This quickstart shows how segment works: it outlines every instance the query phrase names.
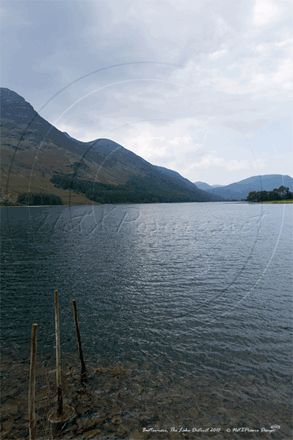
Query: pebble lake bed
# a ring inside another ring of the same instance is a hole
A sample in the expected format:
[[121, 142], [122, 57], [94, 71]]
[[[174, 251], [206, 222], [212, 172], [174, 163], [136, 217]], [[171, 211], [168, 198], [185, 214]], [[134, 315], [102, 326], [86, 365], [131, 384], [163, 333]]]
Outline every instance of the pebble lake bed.
[[[1, 264], [2, 280], [1, 327], [1, 439], [28, 439], [28, 385], [30, 362], [30, 340], [32, 323], [38, 323], [36, 379], [36, 407], [38, 439], [177, 439], [181, 438], [224, 439], [292, 439], [292, 274], [292, 205], [232, 203], [203, 203], [15, 208], [1, 208], [2, 237]], [[61, 342], [62, 383], [64, 403], [75, 408], [75, 418], [55, 432], [48, 420], [48, 414], [57, 403], [55, 358], [54, 311], [54, 289], [59, 291]], [[76, 299], [82, 344], [87, 368], [94, 373], [83, 385], [78, 378], [79, 362], [72, 310], [72, 298]]]

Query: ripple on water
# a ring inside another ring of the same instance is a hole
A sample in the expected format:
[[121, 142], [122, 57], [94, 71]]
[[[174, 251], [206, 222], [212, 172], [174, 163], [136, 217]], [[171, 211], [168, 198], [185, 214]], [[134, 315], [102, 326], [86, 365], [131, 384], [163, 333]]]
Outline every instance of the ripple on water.
[[[143, 428], [198, 427], [231, 427], [267, 428], [274, 423], [282, 427], [271, 435], [263, 433], [261, 438], [290, 438], [289, 429], [292, 406], [292, 394], [288, 386], [291, 377], [292, 303], [291, 247], [290, 242], [291, 218], [287, 216], [282, 224], [282, 207], [227, 204], [168, 204], [162, 205], [123, 207], [130, 220], [118, 228], [115, 207], [97, 207], [107, 210], [104, 225], [97, 226], [93, 215], [89, 211], [84, 223], [76, 222], [88, 207], [73, 207], [72, 217], [59, 215], [68, 208], [43, 208], [23, 209], [5, 211], [2, 221], [2, 302], [1, 307], [2, 329], [2, 433], [5, 438], [25, 438], [27, 434], [27, 389], [31, 326], [34, 321], [38, 323], [38, 349], [37, 410], [39, 435], [50, 439], [46, 415], [55, 404], [54, 333], [53, 290], [58, 287], [60, 294], [61, 341], [65, 397], [78, 413], [76, 421], [61, 434], [65, 438], [138, 438], [171, 438], [162, 433], [143, 432]], [[72, 299], [76, 297], [83, 345], [88, 361], [98, 372], [85, 387], [81, 387], [69, 367], [76, 365], [76, 344], [72, 314]], [[183, 438], [183, 433], [173, 432], [172, 438]], [[196, 433], [201, 438], [210, 438], [212, 434]], [[246, 438], [260, 438], [254, 433], [246, 433]], [[242, 438], [239, 432], [232, 438]]]

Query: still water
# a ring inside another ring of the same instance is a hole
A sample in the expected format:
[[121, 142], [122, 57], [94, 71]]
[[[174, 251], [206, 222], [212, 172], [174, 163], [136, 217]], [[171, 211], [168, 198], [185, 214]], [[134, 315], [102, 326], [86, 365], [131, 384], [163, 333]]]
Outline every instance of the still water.
[[[27, 438], [27, 401], [31, 329], [32, 323], [38, 323], [38, 359], [39, 377], [36, 392], [45, 403], [39, 407], [39, 431], [43, 438], [53, 438], [46, 421], [46, 412], [55, 405], [54, 377], [55, 347], [54, 324], [54, 288], [59, 290], [62, 362], [66, 400], [77, 410], [77, 420], [62, 432], [62, 438], [87, 438], [85, 433], [100, 430], [95, 439], [137, 438], [249, 438], [292, 439], [292, 396], [290, 384], [292, 375], [292, 205], [231, 203], [187, 203], [182, 204], [120, 205], [53, 207], [1, 208], [2, 237], [1, 256], [2, 282], [1, 325], [3, 410], [2, 419], [6, 438]], [[82, 341], [86, 363], [98, 371], [82, 391], [70, 372], [78, 367], [78, 356], [72, 310], [72, 298], [76, 299]]]

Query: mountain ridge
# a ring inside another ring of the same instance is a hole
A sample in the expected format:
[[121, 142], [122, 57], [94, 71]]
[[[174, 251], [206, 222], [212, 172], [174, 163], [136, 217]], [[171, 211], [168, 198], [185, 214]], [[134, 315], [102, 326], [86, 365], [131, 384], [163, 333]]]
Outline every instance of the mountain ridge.
[[[108, 139], [98, 139], [88, 142], [82, 142], [71, 137], [68, 133], [62, 132], [40, 116], [24, 98], [9, 89], [0, 88], [1, 104], [1, 152], [2, 156], [1, 169], [1, 182], [2, 192], [6, 187], [12, 198], [16, 197], [22, 189], [61, 192], [64, 199], [66, 192], [60, 188], [56, 189], [51, 180], [53, 174], [71, 175], [73, 179], [79, 179], [115, 185], [124, 185], [130, 182], [135, 191], [139, 188], [152, 188], [158, 194], [162, 191], [166, 200], [187, 201], [207, 201], [222, 200], [219, 196], [200, 190], [191, 182], [174, 171], [154, 165], [117, 143]], [[139, 185], [135, 188], [137, 181]]]
[[207, 184], [210, 188], [206, 190], [207, 192], [218, 195], [230, 200], [245, 200], [248, 195], [250, 191], [271, 191], [282, 186], [288, 187], [291, 192], [293, 189], [293, 180], [290, 176], [286, 175], [276, 174], [270, 174], [266, 175], [258, 175], [247, 178], [237, 182], [232, 183], [228, 185], [223, 186], [213, 187]]
[[198, 182], [193, 182], [198, 188], [206, 191], [210, 189], [211, 189], [224, 186], [225, 185], [210, 185], [206, 183], [201, 181], [196, 181]]

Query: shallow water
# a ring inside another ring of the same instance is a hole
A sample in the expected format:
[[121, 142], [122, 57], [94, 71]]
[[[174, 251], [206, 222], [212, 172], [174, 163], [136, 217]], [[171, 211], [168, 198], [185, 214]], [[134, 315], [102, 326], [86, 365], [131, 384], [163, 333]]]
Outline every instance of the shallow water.
[[[54, 288], [59, 290], [61, 330], [62, 365], [64, 376], [64, 399], [77, 410], [76, 420], [59, 434], [63, 438], [87, 438], [86, 433], [100, 428], [97, 438], [292, 438], [292, 394], [290, 389], [292, 362], [291, 348], [292, 334], [292, 205], [253, 205], [242, 203], [191, 203], [183, 204], [15, 208], [2, 209], [2, 305], [2, 398], [4, 405], [2, 420], [6, 438], [27, 438], [27, 399], [31, 325], [38, 322], [38, 348], [37, 413], [39, 417], [39, 434], [46, 438], [54, 437], [46, 417], [56, 398], [54, 363]], [[71, 303], [72, 298], [76, 299], [83, 347], [87, 364], [98, 372], [83, 388], [70, 372], [70, 367], [77, 369], [78, 357]], [[275, 425], [281, 426], [272, 432], [255, 432]], [[230, 433], [226, 429], [248, 430]], [[160, 428], [169, 432], [159, 433]]]

